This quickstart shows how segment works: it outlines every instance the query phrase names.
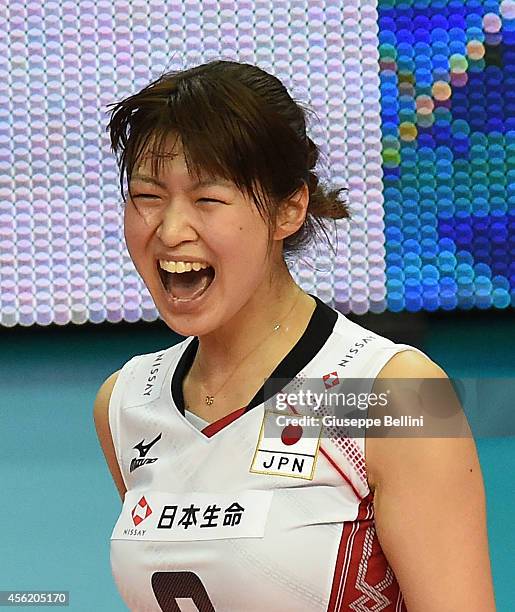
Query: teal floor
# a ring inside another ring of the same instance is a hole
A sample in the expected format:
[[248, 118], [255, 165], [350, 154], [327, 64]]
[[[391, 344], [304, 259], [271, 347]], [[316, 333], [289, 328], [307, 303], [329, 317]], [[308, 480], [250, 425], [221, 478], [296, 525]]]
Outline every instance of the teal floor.
[[[112, 579], [109, 563], [109, 536], [119, 513], [120, 502], [97, 442], [92, 417], [93, 400], [100, 383], [134, 354], [155, 351], [175, 343], [178, 339], [162, 323], [131, 326], [93, 326], [68, 328], [0, 330], [0, 343], [3, 359], [0, 375], [1, 404], [0, 409], [0, 480], [2, 487], [1, 590], [69, 590], [70, 609], [76, 611], [125, 611]], [[487, 492], [489, 540], [497, 603], [499, 612], [511, 612], [515, 599], [515, 532], [511, 522], [515, 509], [515, 438], [485, 438], [476, 440]], [[515, 375], [515, 319], [496, 326], [493, 322], [472, 326], [469, 321], [434, 321], [422, 348], [452, 376], [475, 376], [479, 371], [497, 375]]]

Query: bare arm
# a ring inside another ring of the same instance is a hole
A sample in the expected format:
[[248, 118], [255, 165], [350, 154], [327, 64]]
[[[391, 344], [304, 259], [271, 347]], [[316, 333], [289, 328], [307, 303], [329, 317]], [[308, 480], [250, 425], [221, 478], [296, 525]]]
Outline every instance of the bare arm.
[[115, 453], [111, 432], [109, 425], [108, 410], [111, 394], [119, 372], [119, 370], [107, 378], [100, 388], [97, 394], [94, 405], [94, 420], [98, 438], [104, 454], [108, 466], [115, 484], [122, 500], [123, 501], [126, 492], [126, 488], [119, 468]]
[[[370, 486], [374, 493], [374, 506], [377, 535], [384, 552], [397, 578], [409, 612], [495, 612], [495, 606], [487, 537], [485, 496], [482, 475], [473, 437], [433, 437], [371, 438], [366, 441], [366, 458]], [[383, 369], [378, 378], [447, 378], [445, 372], [430, 360], [412, 351], [405, 351], [394, 356]]]

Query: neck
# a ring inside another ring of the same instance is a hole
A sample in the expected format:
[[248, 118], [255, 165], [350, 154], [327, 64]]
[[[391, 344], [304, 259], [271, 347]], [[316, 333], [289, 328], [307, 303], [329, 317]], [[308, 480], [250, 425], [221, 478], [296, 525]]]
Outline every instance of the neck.
[[[202, 371], [202, 380], [204, 384], [216, 386], [218, 381], [223, 381], [224, 377], [234, 369], [254, 347], [259, 347], [245, 365], [250, 368], [253, 362], [267, 357], [294, 345], [306, 327], [315, 305], [314, 300], [300, 289], [289, 273], [287, 281], [270, 287], [269, 291], [256, 291], [243, 308], [225, 324], [208, 334], [199, 336], [199, 346], [192, 370]], [[280, 324], [280, 328], [274, 333], [275, 324]]]

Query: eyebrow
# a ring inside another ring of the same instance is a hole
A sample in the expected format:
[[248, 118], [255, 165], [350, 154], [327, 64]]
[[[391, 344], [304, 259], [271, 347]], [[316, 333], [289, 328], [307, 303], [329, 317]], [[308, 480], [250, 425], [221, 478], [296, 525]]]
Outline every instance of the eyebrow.
[[[190, 187], [185, 190], [188, 191], [192, 191], [200, 187], [211, 186], [221, 186], [232, 187], [232, 182], [222, 179], [205, 179], [200, 181], [196, 182]], [[149, 183], [154, 184], [166, 190], [166, 184], [151, 176], [138, 174], [134, 174], [131, 178], [131, 182], [137, 180]]]

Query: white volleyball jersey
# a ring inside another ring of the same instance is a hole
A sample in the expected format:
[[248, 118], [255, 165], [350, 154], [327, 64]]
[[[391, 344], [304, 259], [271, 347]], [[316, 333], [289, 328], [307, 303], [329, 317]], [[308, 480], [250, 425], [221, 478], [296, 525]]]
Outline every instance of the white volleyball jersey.
[[135, 612], [180, 611], [252, 612], [401, 611], [406, 609], [396, 578], [381, 549], [374, 526], [373, 495], [368, 486], [365, 462], [365, 438], [334, 436], [329, 429], [309, 422], [302, 426], [281, 425], [277, 415], [305, 414], [288, 403], [286, 409], [273, 404], [279, 390], [287, 389], [297, 393], [306, 385], [327, 390], [345, 378], [374, 379], [393, 354], [414, 347], [391, 341], [360, 326], [314, 297], [317, 304], [304, 334], [267, 380], [281, 380], [281, 385], [265, 384], [246, 407], [235, 406], [235, 412], [207, 426], [194, 415], [185, 416], [181, 382], [193, 362], [199, 339], [192, 336], [169, 348], [132, 358], [121, 369], [110, 400], [109, 419], [117, 460], [127, 489], [122, 510], [111, 535], [111, 565], [115, 582], [126, 605]]

